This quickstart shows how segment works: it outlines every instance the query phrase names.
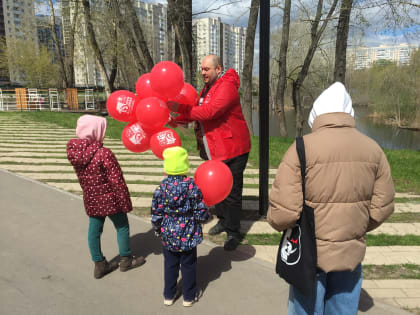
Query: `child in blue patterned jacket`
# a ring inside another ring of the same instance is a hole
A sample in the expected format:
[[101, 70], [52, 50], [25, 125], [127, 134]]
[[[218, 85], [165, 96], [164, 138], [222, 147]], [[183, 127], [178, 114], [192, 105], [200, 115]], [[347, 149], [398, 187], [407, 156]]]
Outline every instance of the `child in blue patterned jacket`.
[[180, 267], [182, 276], [183, 306], [190, 306], [197, 301], [196, 279], [197, 245], [201, 243], [203, 239], [201, 223], [209, 220], [210, 216], [206, 206], [202, 201], [203, 197], [199, 188], [195, 185], [194, 180], [186, 175], [189, 169], [188, 155], [185, 149], [177, 146], [165, 149], [163, 153], [165, 174], [169, 175], [164, 179], [154, 192], [151, 209], [152, 223], [156, 233], [162, 237], [164, 261], [164, 305], [173, 305], [176, 293], [177, 280]]

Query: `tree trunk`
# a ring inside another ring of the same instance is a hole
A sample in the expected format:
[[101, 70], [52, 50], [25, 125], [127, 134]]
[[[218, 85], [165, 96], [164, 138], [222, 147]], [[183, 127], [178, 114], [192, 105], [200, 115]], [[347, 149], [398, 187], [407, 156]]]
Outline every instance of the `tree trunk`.
[[291, 0], [285, 0], [285, 4], [283, 16], [282, 37], [279, 54], [278, 66], [279, 68], [279, 76], [275, 99], [277, 113], [280, 124], [280, 136], [287, 136], [287, 128], [285, 116], [284, 101], [284, 96], [286, 87], [287, 79], [287, 54], [289, 38], [290, 19], [291, 5]]
[[65, 84], [65, 88], [69, 87], [69, 83], [66, 72], [65, 63], [58, 41], [55, 28], [56, 28], [56, 26], [54, 8], [52, 1], [53, 0], [48, 0], [49, 5], [51, 13], [51, 27], [52, 37], [56, 50], [60, 65], [61, 71]]
[[245, 50], [244, 65], [242, 73], [242, 88], [243, 92], [242, 103], [242, 108], [244, 115], [246, 121], [250, 132], [253, 136], [252, 113], [252, 73], [253, 69], [254, 49], [256, 28], [258, 19], [260, 0], [252, 0], [251, 4], [247, 30], [246, 35]]
[[114, 85], [116, 78], [118, 70], [118, 31], [119, 19], [120, 19], [119, 15], [119, 11], [118, 4], [114, 2], [109, 2], [109, 4], [112, 10], [112, 16], [113, 32], [112, 36], [113, 36], [111, 45], [112, 45], [113, 54], [111, 60], [111, 69], [109, 77], [110, 86], [114, 87]]
[[96, 39], [91, 19], [90, 8], [89, 0], [82, 0], [84, 10], [84, 14], [87, 32], [89, 41], [94, 54], [95, 59], [99, 68], [99, 70], [104, 81], [104, 87], [107, 98], [111, 94], [113, 90], [113, 86], [111, 86], [108, 75], [106, 71], [104, 60]]
[[[175, 36], [173, 32], [173, 27], [170, 20], [169, 15], [168, 13], [167, 16], [167, 43], [166, 52], [167, 60], [174, 62], [175, 62], [175, 56], [174, 52], [175, 48]], [[169, 6], [170, 4], [168, 3], [168, 11], [170, 7]]]
[[347, 44], [349, 28], [350, 16], [353, 3], [353, 0], [342, 0], [337, 28], [336, 42], [335, 59], [334, 78], [334, 82], [338, 81], [345, 84], [346, 64], [346, 58]]
[[74, 35], [76, 31], [77, 21], [79, 14], [79, 1], [74, 1], [74, 6], [73, 8], [74, 12], [72, 17], [71, 10], [71, 2], [69, 1], [65, 4], [63, 0], [62, 5], [62, 13], [63, 17], [67, 15], [70, 22], [70, 33], [64, 45], [64, 51], [65, 57], [64, 59], [66, 71], [68, 86], [66, 86], [70, 88], [75, 86], [74, 67]]
[[182, 61], [182, 66], [184, 74], [184, 78], [185, 82], [192, 83], [192, 13], [192, 0], [168, 0], [168, 14], [172, 25], [173, 25], [177, 40], [178, 40]]
[[128, 15], [128, 19], [132, 27], [133, 35], [137, 50], [142, 57], [144, 63], [144, 67], [148, 73], [150, 72], [154, 65], [154, 62], [149, 49], [136, 13], [135, 9], [131, 0], [121, 0], [124, 4], [125, 14]]
[[132, 56], [138, 72], [139, 76], [147, 72], [145, 68], [144, 62], [142, 57], [137, 49], [135, 40], [134, 35], [132, 31], [128, 25], [126, 19], [122, 16], [125, 16], [121, 13], [121, 9], [118, 0], [111, 0], [114, 7], [114, 12], [120, 32], [126, 36], [124, 42], [126, 50], [129, 51]]
[[292, 90], [293, 98], [293, 102], [296, 112], [296, 136], [303, 136], [303, 125], [304, 121], [303, 114], [303, 109], [301, 103], [300, 90], [308, 73], [310, 65], [319, 43], [321, 37], [331, 17], [335, 10], [338, 0], [334, 0], [327, 15], [324, 20], [320, 28], [318, 29], [319, 24], [321, 20], [322, 14], [323, 0], [319, 0], [318, 2], [316, 15], [314, 19], [311, 23], [311, 43], [309, 47], [303, 64], [297, 78], [293, 83], [293, 92]]

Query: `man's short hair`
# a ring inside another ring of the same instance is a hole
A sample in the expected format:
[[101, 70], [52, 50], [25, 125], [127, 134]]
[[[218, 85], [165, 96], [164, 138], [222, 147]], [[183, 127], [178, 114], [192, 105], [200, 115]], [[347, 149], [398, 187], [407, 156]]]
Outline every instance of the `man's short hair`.
[[206, 56], [209, 57], [210, 57], [215, 68], [219, 65], [220, 65], [223, 70], [223, 64], [220, 57], [216, 55], [212, 54], [210, 55]]

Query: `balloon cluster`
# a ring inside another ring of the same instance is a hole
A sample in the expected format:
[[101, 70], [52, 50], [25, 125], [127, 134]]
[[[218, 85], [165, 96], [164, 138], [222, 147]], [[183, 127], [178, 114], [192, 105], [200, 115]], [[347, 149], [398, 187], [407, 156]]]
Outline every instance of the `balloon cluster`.
[[[187, 101], [193, 103], [197, 95], [194, 87], [184, 82], [181, 68], [173, 62], [168, 61], [164, 61], [155, 65], [150, 73], [146, 73], [139, 77], [136, 83], [136, 94], [130, 92], [125, 90], [119, 90], [112, 93], [107, 100], [107, 109], [109, 113], [114, 119], [124, 122], [128, 122], [122, 133], [122, 141], [125, 147], [130, 151], [138, 153], [151, 149], [154, 154], [160, 159], [163, 159], [162, 154], [163, 150], [169, 147], [176, 146], [181, 146], [181, 140], [178, 134], [173, 130], [163, 126], [168, 122], [170, 115], [170, 111], [165, 103], [170, 99], [185, 103]], [[189, 99], [185, 99], [185, 94], [184, 90], [187, 90]], [[191, 101], [191, 97], [195, 98]]]
[[[174, 129], [164, 128], [170, 117], [170, 111], [166, 104], [169, 100], [184, 104], [195, 104], [197, 97], [197, 93], [194, 87], [184, 82], [182, 69], [175, 63], [168, 61], [162, 61], [155, 65], [150, 72], [139, 77], [136, 83], [136, 94], [126, 90], [119, 90], [114, 92], [108, 97], [107, 104], [108, 113], [116, 120], [128, 123], [121, 133], [122, 142], [129, 151], [139, 153], [151, 149], [156, 157], [163, 159], [162, 153], [167, 148], [175, 146], [181, 146], [181, 139]], [[219, 202], [226, 198], [232, 187], [232, 175], [229, 169], [222, 161], [208, 161], [201, 164], [196, 170], [195, 179], [203, 194], [205, 203], [210, 206]]]

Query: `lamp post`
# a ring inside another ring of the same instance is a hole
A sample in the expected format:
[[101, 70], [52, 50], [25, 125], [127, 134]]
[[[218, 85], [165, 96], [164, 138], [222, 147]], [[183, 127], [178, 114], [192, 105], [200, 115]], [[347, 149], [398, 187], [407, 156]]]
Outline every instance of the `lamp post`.
[[268, 208], [268, 184], [269, 162], [269, 80], [269, 50], [270, 28], [270, 0], [260, 0], [260, 35], [259, 70], [259, 211], [260, 215], [266, 216]]

